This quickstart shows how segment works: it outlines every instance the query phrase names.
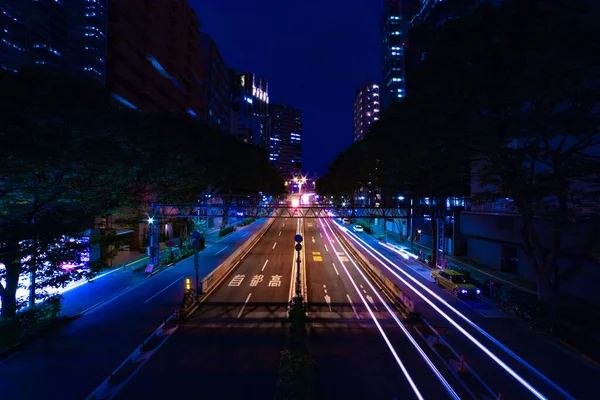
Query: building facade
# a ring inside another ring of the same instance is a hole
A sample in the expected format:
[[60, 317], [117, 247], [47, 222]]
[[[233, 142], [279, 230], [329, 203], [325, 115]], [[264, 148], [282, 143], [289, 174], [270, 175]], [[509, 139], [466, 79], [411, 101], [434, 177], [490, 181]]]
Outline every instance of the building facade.
[[230, 79], [231, 75], [212, 37], [206, 34], [202, 34], [201, 37], [203, 54], [204, 72], [203, 82], [206, 108], [204, 116], [205, 121], [212, 127], [227, 133], [231, 133], [231, 96]]
[[242, 141], [253, 144], [268, 150], [271, 124], [270, 122], [269, 109], [268, 82], [252, 73], [242, 72], [231, 70], [232, 94], [232, 134], [236, 135]]
[[354, 104], [354, 141], [356, 142], [364, 139], [371, 124], [379, 119], [380, 115], [380, 88], [378, 84], [368, 82], [363, 85], [361, 89], [356, 90], [356, 96]]
[[204, 65], [202, 61], [201, 42], [198, 17], [185, 0], [111, 0], [109, 12], [109, 36], [107, 52], [108, 56], [106, 85], [116, 99], [122, 102], [126, 106], [152, 112], [175, 112], [186, 113], [194, 118], [202, 118], [205, 112], [205, 108], [202, 76]]
[[289, 179], [302, 173], [302, 110], [284, 105], [274, 104], [270, 106], [271, 126], [271, 131], [269, 139], [269, 159], [277, 168], [285, 179]]
[[62, 2], [51, 0], [28, 1], [22, 0], [3, 0], [0, 4], [0, 68], [16, 72], [20, 68], [32, 65], [39, 65], [58, 68], [75, 73], [84, 73], [104, 83], [105, 77], [107, 27], [107, 0], [72, 1]]
[[407, 17], [409, 7], [407, 3], [400, 0], [384, 0], [383, 12], [381, 22], [381, 50], [382, 84], [381, 96], [383, 109], [387, 109], [390, 105], [401, 100], [405, 95], [406, 86], [405, 81], [405, 51], [408, 41], [408, 26], [410, 21]]

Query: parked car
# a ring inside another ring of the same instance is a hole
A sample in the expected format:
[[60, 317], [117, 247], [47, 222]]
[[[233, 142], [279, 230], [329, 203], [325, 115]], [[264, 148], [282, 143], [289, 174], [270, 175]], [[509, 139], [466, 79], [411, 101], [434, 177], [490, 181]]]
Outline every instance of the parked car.
[[353, 231], [357, 233], [361, 233], [365, 231], [364, 230], [363, 227], [359, 225], [355, 225], [353, 228]]
[[434, 269], [431, 273], [431, 277], [433, 278], [437, 285], [445, 288], [451, 290], [453, 294], [457, 297], [475, 296], [480, 294], [480, 289], [469, 283], [466, 277], [462, 273], [448, 269], [444, 270], [438, 269]]

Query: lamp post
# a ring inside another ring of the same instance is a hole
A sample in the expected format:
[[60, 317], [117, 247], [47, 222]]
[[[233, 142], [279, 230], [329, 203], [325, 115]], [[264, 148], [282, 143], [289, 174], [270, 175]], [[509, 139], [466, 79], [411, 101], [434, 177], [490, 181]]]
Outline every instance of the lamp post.
[[194, 263], [196, 278], [196, 295], [200, 294], [199, 275], [199, 249], [200, 243], [199, 239], [201, 238], [202, 234], [198, 231], [193, 231], [192, 233], [193, 243], [192, 243], [195, 250], [194, 255]]
[[418, 229], [417, 231], [419, 236], [418, 237], [419, 254], [420, 256], [421, 248], [421, 231], [422, 233], [421, 229]]

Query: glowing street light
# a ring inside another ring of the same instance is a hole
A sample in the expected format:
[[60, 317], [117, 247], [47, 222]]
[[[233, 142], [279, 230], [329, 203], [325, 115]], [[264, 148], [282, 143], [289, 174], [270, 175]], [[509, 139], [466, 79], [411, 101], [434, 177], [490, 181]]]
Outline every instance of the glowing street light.
[[154, 220], [154, 219], [153, 217], [149, 217], [148, 219], [148, 223], [151, 224], [153, 224]]

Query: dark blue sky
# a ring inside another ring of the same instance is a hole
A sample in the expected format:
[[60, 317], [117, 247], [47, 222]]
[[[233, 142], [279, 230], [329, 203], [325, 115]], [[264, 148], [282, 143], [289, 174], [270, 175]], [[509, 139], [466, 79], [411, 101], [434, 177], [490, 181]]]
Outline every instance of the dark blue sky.
[[202, 33], [209, 33], [216, 42], [228, 67], [255, 73], [268, 79], [271, 102], [281, 102], [303, 110], [304, 137], [303, 150], [303, 170], [323, 174], [337, 153], [345, 149], [353, 141], [353, 103], [356, 89], [364, 82], [370, 80], [379, 80], [380, 70], [379, 25], [381, 10], [381, 0], [259, 0], [255, 1], [239, 0], [188, 0], [200, 19]]

